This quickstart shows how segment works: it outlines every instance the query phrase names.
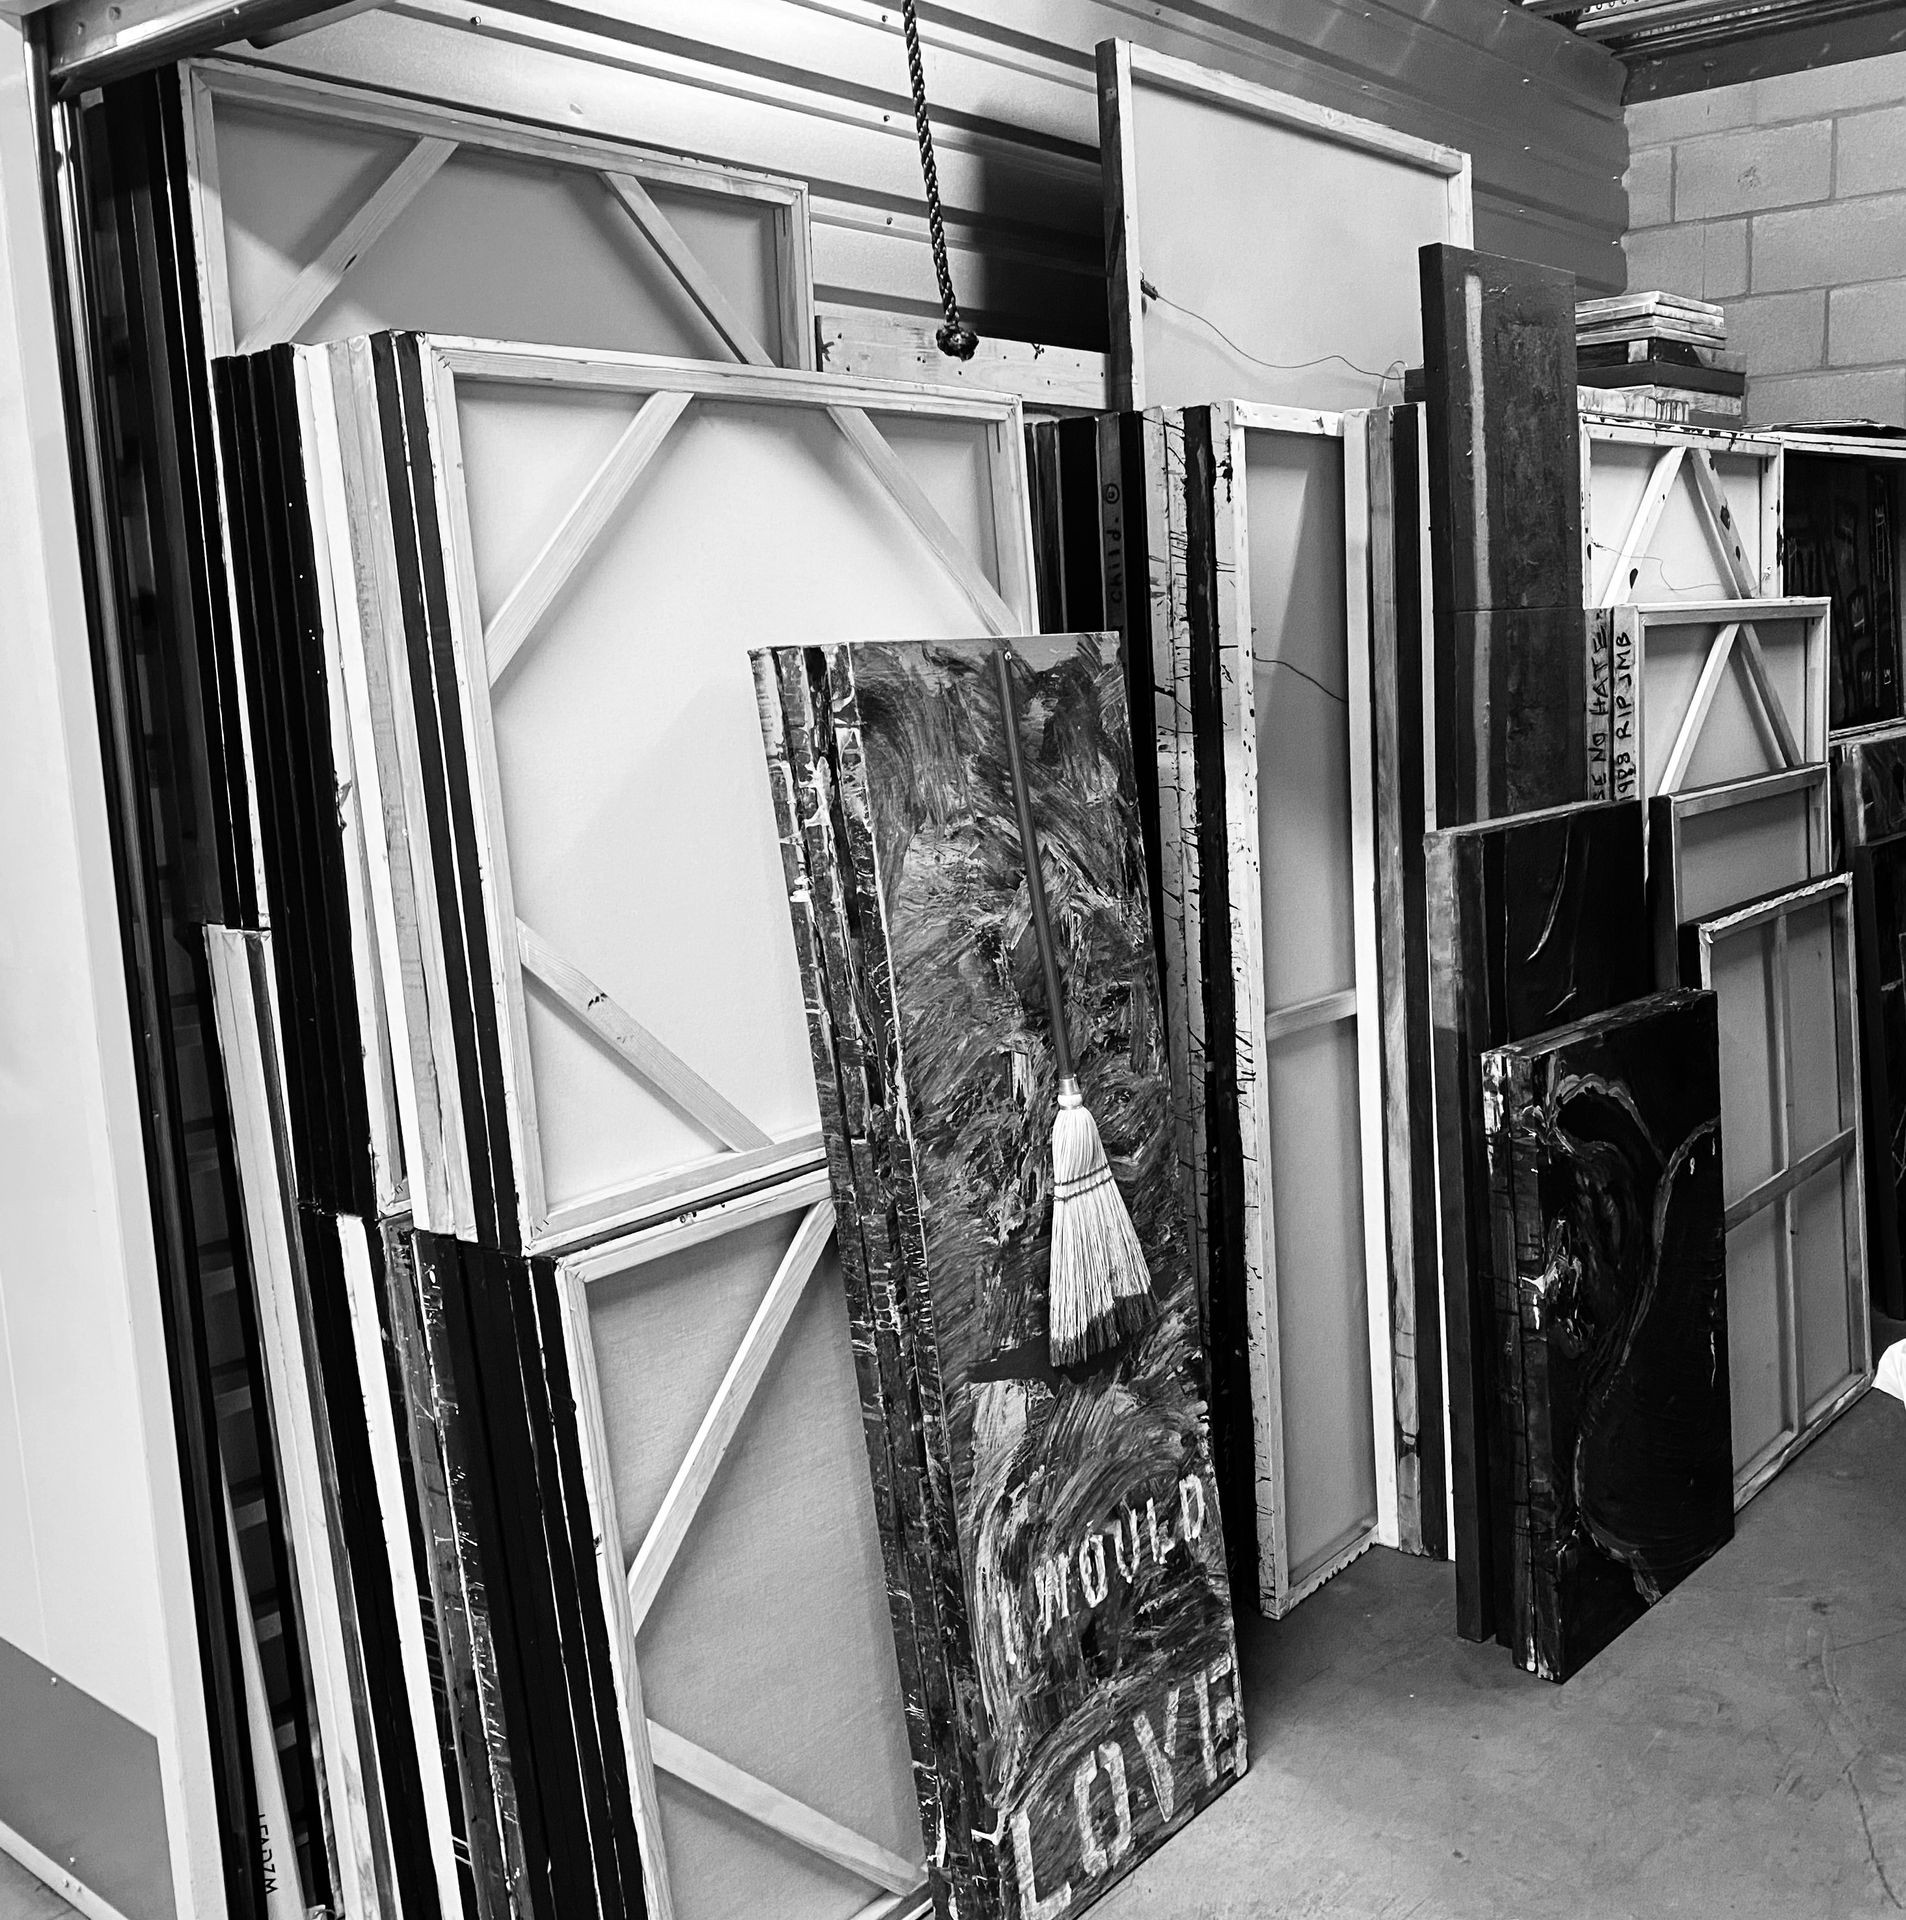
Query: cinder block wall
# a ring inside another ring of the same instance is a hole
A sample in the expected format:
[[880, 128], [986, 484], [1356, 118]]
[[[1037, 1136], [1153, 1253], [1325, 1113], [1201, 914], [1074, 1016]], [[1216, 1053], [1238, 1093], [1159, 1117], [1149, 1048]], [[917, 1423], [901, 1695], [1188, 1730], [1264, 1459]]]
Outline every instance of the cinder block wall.
[[1728, 311], [1730, 345], [1748, 355], [1748, 418], [1755, 423], [1866, 417], [1906, 425], [1906, 52], [1629, 106], [1629, 233], [1624, 241], [1630, 290], [1666, 288], [1721, 302]]

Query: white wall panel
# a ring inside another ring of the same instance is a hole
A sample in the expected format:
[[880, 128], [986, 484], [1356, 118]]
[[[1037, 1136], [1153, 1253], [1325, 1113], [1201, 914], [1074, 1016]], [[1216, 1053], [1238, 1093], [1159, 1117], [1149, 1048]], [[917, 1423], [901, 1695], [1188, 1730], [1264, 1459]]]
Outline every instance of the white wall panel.
[[[922, 28], [949, 236], [961, 298], [987, 327], [1011, 336], [1100, 349], [1106, 336], [1094, 46], [1116, 35], [1473, 153], [1477, 245], [1574, 269], [1590, 291], [1620, 287], [1626, 153], [1619, 61], [1552, 26], [1489, 0], [1286, 0], [1274, 9], [1235, 0], [1208, 7], [1138, 5], [1135, 0], [974, 0], [956, 10], [932, 10]], [[430, 0], [408, 0], [313, 31], [262, 54], [242, 43], [231, 54], [808, 179], [812, 187], [817, 293], [822, 300], [932, 311], [936, 304], [897, 6], [850, 0], [609, 0], [550, 19]], [[127, 17], [162, 10], [148, 0], [122, 9]]]

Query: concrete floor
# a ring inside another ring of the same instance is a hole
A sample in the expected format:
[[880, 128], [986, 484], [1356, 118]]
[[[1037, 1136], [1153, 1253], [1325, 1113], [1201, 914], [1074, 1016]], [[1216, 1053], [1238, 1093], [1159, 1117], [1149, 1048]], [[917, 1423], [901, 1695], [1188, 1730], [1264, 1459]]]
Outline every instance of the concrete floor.
[[1093, 1920], [1380, 1920], [1664, 1920], [1834, 1920], [1906, 1909], [1906, 1406], [1871, 1393], [1741, 1514], [1735, 1541], [1563, 1688], [1517, 1672], [1503, 1650], [1455, 1640], [1451, 1568], [1373, 1550], [1280, 1624], [1247, 1618], [1241, 1632], [1252, 1764], [1244, 1780], [1095, 1908]]
[[[1504, 1651], [1455, 1641], [1451, 1569], [1376, 1550], [1279, 1624], [1248, 1618], [1241, 1633], [1253, 1759], [1246, 1779], [1094, 1909], [1095, 1920], [1596, 1920], [1829, 1920], [1906, 1911], [1906, 1406], [1871, 1393], [1744, 1512], [1735, 1542], [1565, 1687], [1549, 1687], [1513, 1670]], [[0, 1856], [0, 1920], [62, 1920], [72, 1910]]]

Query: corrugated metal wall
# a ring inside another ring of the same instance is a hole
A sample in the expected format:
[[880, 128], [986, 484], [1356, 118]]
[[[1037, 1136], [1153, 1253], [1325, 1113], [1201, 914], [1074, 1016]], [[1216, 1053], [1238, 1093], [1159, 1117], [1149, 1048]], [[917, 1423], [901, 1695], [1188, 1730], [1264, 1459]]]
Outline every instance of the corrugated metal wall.
[[[1478, 245], [1574, 269], [1588, 291], [1621, 288], [1626, 150], [1619, 61], [1550, 24], [1494, 0], [975, 0], [920, 9], [945, 204], [961, 296], [991, 332], [1099, 349], [1106, 338], [1093, 47], [1116, 34], [1473, 152]], [[868, 0], [523, 0], [508, 11], [441, 0], [408, 0], [289, 41], [268, 57], [283, 64], [807, 178], [814, 188], [817, 280], [821, 299], [931, 311], [934, 296], [898, 9]]]

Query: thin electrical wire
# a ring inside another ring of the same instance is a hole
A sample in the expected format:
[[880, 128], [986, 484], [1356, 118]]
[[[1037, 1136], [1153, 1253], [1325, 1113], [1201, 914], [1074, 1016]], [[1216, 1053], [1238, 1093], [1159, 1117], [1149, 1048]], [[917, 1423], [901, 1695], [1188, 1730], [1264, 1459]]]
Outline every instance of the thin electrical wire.
[[1377, 381], [1379, 398], [1387, 385], [1394, 379], [1400, 387], [1407, 363], [1400, 358], [1381, 371], [1364, 366], [1341, 354], [1331, 353], [1300, 362], [1278, 362], [1250, 353], [1206, 315], [1165, 295], [1148, 278], [1140, 278], [1142, 296], [1175, 310], [1208, 329], [1241, 359], [1272, 371], [1297, 371], [1332, 363], [1340, 364]]
[[1255, 664], [1270, 668], [1281, 668], [1296, 675], [1332, 700], [1347, 707], [1348, 703], [1347, 695], [1339, 692], [1294, 663], [1276, 656], [1270, 656], [1254, 653], [1252, 657]]

